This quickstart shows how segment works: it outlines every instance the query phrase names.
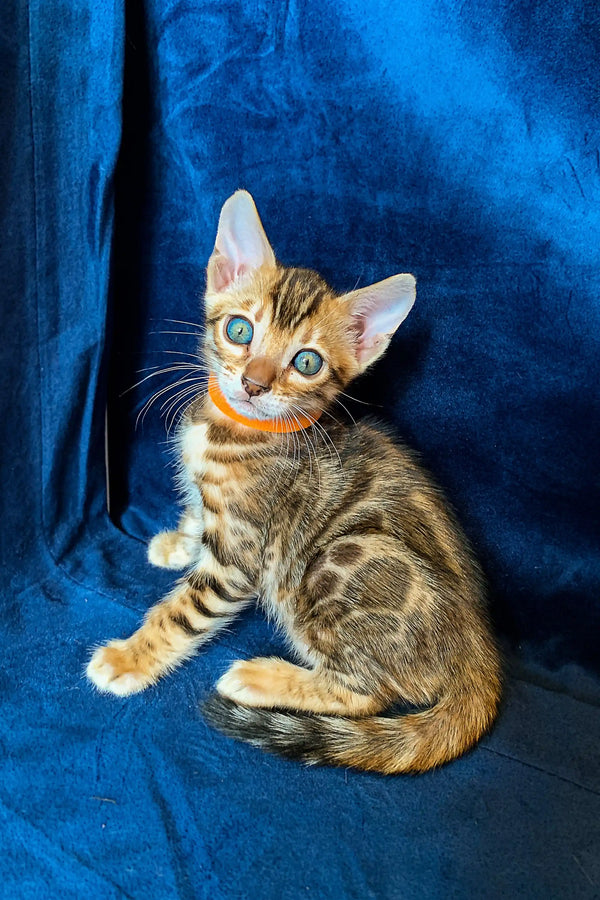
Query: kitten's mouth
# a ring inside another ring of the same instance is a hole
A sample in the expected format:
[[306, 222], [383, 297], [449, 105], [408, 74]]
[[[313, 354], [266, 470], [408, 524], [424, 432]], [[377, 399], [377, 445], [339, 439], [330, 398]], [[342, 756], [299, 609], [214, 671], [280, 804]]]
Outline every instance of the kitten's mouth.
[[[285, 413], [285, 409], [280, 409], [272, 399], [272, 395], [268, 394], [264, 397], [250, 397], [247, 392], [237, 384], [226, 383], [225, 386], [219, 379], [219, 387], [223, 396], [232, 408], [242, 416], [262, 422], [274, 423], [280, 420]], [[276, 408], [269, 408], [271, 404]]]
[[223, 393], [230, 404], [242, 414], [261, 420], [272, 420], [274, 416], [269, 415], [260, 410], [254, 400], [246, 395], [239, 392], [230, 393], [224, 391]]
[[279, 433], [286, 433], [301, 430], [314, 424], [320, 416], [294, 415], [292, 421], [286, 416], [276, 412], [269, 416], [265, 416], [263, 410], [258, 410], [250, 397], [236, 397], [234, 393], [223, 391], [215, 374], [211, 374], [208, 383], [208, 394], [214, 405], [224, 414], [237, 422], [258, 430]]

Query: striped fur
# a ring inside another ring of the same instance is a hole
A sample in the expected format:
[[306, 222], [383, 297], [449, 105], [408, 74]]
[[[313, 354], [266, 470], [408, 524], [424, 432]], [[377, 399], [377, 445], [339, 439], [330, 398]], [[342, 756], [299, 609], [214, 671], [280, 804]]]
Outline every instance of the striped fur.
[[[99, 689], [123, 696], [143, 689], [190, 656], [249, 603], [256, 600], [287, 637], [295, 662], [272, 658], [238, 661], [222, 676], [204, 710], [208, 720], [226, 734], [304, 762], [350, 766], [388, 773], [421, 772], [444, 763], [471, 748], [494, 721], [500, 696], [499, 657], [488, 626], [481, 573], [462, 532], [441, 493], [408, 449], [389, 437], [375, 422], [348, 423], [333, 412], [339, 392], [384, 350], [390, 335], [372, 336], [359, 347], [363, 316], [373, 295], [337, 295], [318, 274], [305, 269], [284, 268], [264, 250], [266, 261], [241, 277], [232, 272], [218, 245], [209, 265], [206, 301], [206, 334], [202, 349], [230, 402], [258, 418], [322, 413], [319, 423], [296, 435], [259, 431], [229, 419], [202, 394], [189, 407], [180, 430], [181, 482], [186, 509], [176, 531], [158, 534], [149, 545], [149, 560], [156, 565], [188, 569], [169, 595], [149, 611], [140, 629], [127, 640], [113, 641], [95, 651], [86, 672]], [[275, 377], [260, 397], [244, 396], [242, 376], [255, 358], [268, 359]], [[321, 371], [308, 379], [293, 369], [293, 355], [304, 346], [319, 352], [325, 361]], [[253, 324], [253, 340], [247, 347], [230, 344], [225, 327], [231, 315], [242, 315]], [[402, 716], [385, 713], [399, 701], [416, 709]]]

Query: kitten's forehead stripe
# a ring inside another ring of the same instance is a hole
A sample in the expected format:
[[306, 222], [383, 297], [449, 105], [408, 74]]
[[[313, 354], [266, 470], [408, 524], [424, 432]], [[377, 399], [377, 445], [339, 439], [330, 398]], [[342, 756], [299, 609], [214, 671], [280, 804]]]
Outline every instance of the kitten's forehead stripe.
[[291, 329], [296, 328], [302, 320], [316, 313], [324, 299], [333, 295], [333, 291], [317, 273], [309, 269], [291, 268], [282, 270], [272, 289], [273, 322], [284, 328]]

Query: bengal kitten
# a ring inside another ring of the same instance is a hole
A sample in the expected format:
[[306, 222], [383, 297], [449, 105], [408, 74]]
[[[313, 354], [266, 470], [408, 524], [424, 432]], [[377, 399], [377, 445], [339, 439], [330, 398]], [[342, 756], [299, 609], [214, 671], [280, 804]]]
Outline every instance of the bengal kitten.
[[[387, 773], [422, 772], [453, 759], [473, 745], [494, 721], [500, 696], [499, 656], [488, 628], [480, 570], [444, 498], [410, 452], [373, 424], [339, 422], [325, 413], [348, 384], [383, 354], [395, 330], [409, 313], [415, 298], [415, 278], [405, 273], [340, 296], [313, 270], [284, 267], [276, 261], [250, 194], [239, 190], [223, 205], [214, 250], [207, 267], [206, 329], [201, 353], [211, 373], [208, 393], [199, 394], [186, 412], [180, 432], [181, 476], [185, 492], [185, 511], [176, 531], [160, 533], [149, 544], [148, 560], [156, 566], [188, 569], [171, 592], [148, 612], [141, 627], [129, 639], [112, 641], [94, 652], [86, 672], [98, 689], [122, 696], [141, 691], [181, 663], [255, 599], [280, 626], [299, 664], [272, 657], [235, 662], [219, 680], [204, 709], [207, 720], [226, 734], [307, 763], [328, 763]], [[399, 701], [414, 708], [404, 716], [388, 712]]]

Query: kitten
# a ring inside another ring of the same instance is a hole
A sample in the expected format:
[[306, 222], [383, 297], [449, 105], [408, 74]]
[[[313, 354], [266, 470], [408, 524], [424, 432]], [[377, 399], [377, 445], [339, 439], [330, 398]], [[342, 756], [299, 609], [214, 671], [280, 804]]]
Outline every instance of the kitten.
[[[217, 693], [205, 705], [206, 719], [226, 734], [307, 763], [327, 763], [389, 773], [421, 772], [451, 760], [472, 746], [494, 721], [500, 696], [499, 656], [488, 629], [481, 576], [463, 535], [441, 495], [409, 451], [372, 424], [341, 424], [327, 413], [344, 387], [382, 355], [393, 333], [413, 307], [416, 280], [406, 273], [340, 296], [313, 270], [283, 267], [276, 261], [250, 194], [239, 190], [223, 204], [214, 251], [208, 264], [203, 355], [212, 374], [208, 393], [197, 397], [187, 411], [179, 434], [186, 507], [177, 530], [156, 535], [149, 545], [149, 562], [170, 568], [187, 567], [187, 572], [166, 598], [149, 610], [141, 627], [130, 639], [112, 641], [94, 652], [86, 672], [98, 689], [122, 696], [142, 690], [186, 659], [249, 603], [256, 599], [283, 629], [300, 665], [274, 657], [235, 662], [217, 683]], [[398, 701], [418, 708], [402, 716], [380, 715]]]

